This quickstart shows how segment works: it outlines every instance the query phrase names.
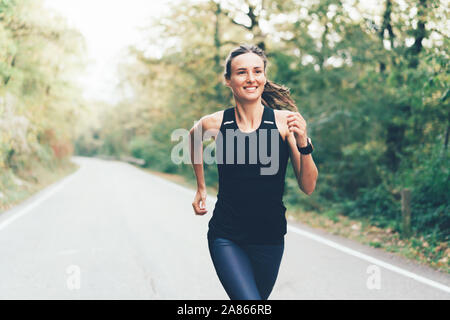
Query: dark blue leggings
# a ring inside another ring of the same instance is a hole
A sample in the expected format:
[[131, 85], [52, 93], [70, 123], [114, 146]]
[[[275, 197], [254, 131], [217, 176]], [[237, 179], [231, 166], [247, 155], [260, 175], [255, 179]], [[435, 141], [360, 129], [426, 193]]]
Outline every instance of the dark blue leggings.
[[238, 244], [228, 239], [222, 238], [216, 238], [208, 241], [210, 254], [219, 279], [228, 295], [231, 300], [267, 300], [274, 286], [278, 273], [284, 249], [284, 244], [276, 245], [272, 245]]

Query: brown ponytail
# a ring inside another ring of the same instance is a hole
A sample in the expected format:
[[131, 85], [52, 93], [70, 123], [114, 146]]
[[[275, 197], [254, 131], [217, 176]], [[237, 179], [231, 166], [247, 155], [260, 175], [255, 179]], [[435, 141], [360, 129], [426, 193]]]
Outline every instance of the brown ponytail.
[[[271, 81], [267, 80], [264, 89], [262, 96], [262, 103], [271, 108], [276, 110], [287, 109], [293, 111], [298, 111], [298, 109], [294, 102], [290, 96], [289, 88], [282, 85], [277, 84]], [[261, 57], [264, 63], [264, 71], [266, 71], [267, 63], [268, 60], [263, 50], [256, 46], [247, 44], [243, 44], [238, 47], [232, 50], [228, 56], [226, 60], [224, 76], [226, 79], [230, 79], [231, 75], [231, 62], [235, 57], [245, 53], [251, 52]]]
[[281, 110], [282, 109], [286, 109], [297, 112], [298, 109], [291, 97], [289, 91], [290, 89], [286, 87], [267, 80], [266, 85], [265, 83], [264, 91], [262, 95], [262, 100], [264, 104], [273, 109]]

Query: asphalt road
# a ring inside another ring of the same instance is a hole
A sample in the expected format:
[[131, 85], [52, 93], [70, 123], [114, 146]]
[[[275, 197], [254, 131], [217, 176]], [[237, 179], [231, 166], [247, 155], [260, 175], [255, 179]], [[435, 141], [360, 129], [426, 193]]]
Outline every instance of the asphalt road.
[[[208, 214], [196, 217], [191, 206], [195, 192], [122, 162], [78, 157], [73, 158], [80, 166], [80, 170], [43, 190], [19, 205], [0, 215], [0, 299], [228, 299], [216, 275], [208, 250], [206, 237], [207, 227], [216, 199], [212, 194], [207, 199]], [[270, 299], [450, 299], [450, 276], [388, 253], [290, 221], [279, 275]]]

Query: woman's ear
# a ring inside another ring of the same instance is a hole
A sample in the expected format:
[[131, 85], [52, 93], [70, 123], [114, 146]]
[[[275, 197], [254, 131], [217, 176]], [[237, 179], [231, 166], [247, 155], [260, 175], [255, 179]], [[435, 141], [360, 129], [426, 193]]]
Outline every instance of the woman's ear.
[[225, 86], [231, 88], [230, 83], [231, 80], [226, 78], [224, 78], [225, 82], [224, 80], [225, 84]]

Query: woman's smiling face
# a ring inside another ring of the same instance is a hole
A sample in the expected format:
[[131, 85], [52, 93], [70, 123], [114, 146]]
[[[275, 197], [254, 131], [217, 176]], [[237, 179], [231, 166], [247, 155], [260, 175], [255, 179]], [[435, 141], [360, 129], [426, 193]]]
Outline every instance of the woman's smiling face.
[[241, 99], [248, 100], [253, 100], [258, 98], [262, 95], [266, 81], [263, 59], [254, 53], [249, 52], [235, 57], [231, 63], [231, 74], [230, 79], [226, 79], [227, 86], [231, 88], [235, 96]]

